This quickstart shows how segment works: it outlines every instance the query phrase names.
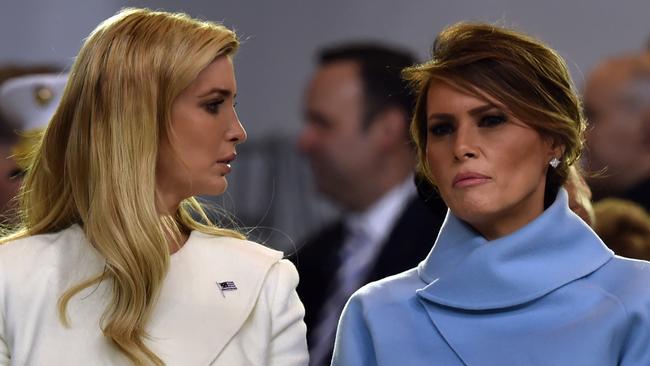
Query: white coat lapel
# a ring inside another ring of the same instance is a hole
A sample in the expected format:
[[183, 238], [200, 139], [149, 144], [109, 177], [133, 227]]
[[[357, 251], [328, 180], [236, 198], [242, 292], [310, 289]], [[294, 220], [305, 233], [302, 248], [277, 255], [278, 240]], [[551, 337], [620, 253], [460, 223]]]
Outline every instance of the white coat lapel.
[[230, 238], [216, 238], [193, 231], [186, 246], [172, 257], [172, 264], [161, 293], [159, 303], [152, 317], [148, 331], [151, 337], [150, 345], [163, 359], [170, 360], [168, 364], [176, 364], [172, 360], [178, 360], [187, 365], [205, 365], [214, 361], [226, 345], [242, 326], [254, 307], [267, 273], [272, 265], [283, 257], [280, 252], [272, 251], [254, 243]]

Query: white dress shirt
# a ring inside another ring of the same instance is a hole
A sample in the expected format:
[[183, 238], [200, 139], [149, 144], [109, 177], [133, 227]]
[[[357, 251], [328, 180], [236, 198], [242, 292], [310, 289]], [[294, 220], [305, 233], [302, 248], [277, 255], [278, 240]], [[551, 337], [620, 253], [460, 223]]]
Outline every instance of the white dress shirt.
[[[361, 213], [353, 213], [346, 215], [345, 221], [345, 225], [350, 232], [359, 233], [365, 237], [365, 244], [361, 246], [356, 245], [350, 235], [343, 245], [342, 255], [354, 255], [354, 261], [361, 266], [373, 263], [393, 229], [397, 220], [400, 216], [411, 198], [416, 195], [416, 189], [411, 174], [407, 179], [397, 186], [392, 189], [365, 211]], [[361, 277], [358, 281], [362, 281], [365, 276], [370, 269], [368, 265], [364, 273], [357, 273]], [[357, 246], [356, 250], [349, 248]], [[354, 289], [356, 290], [361, 284]]]
[[345, 220], [346, 233], [345, 240], [339, 253], [341, 263], [336, 274], [336, 282], [337, 286], [330, 294], [320, 313], [311, 337], [312, 342], [311, 349], [312, 365], [320, 365], [327, 362], [334, 342], [338, 320], [345, 303], [358, 288], [362, 286], [378, 255], [400, 216], [410, 200], [416, 193], [413, 176], [409, 176], [404, 182], [392, 189], [365, 211], [361, 213], [348, 214]]

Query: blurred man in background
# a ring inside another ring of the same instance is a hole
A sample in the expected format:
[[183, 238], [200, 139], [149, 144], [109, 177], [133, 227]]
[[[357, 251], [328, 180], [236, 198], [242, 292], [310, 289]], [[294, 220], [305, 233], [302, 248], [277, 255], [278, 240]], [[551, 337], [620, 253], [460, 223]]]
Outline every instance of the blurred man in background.
[[634, 54], [608, 59], [601, 63], [588, 77], [585, 88], [585, 108], [589, 124], [587, 135], [587, 168], [591, 171], [599, 171], [604, 169], [604, 173], [589, 180], [595, 201], [608, 197], [615, 197], [633, 201], [643, 206], [646, 210], [650, 210], [650, 52]]
[[366, 283], [412, 268], [426, 256], [433, 244], [447, 209], [440, 201], [434, 201], [431, 210], [418, 198], [414, 184], [415, 152], [409, 137], [409, 127], [414, 101], [408, 86], [401, 78], [401, 71], [416, 61], [406, 52], [375, 44], [347, 44], [321, 51], [319, 65], [308, 86], [305, 99], [305, 125], [299, 137], [299, 148], [308, 159], [319, 191], [343, 211], [343, 217], [312, 236], [295, 258], [301, 279], [298, 290], [306, 309], [311, 365], [329, 365], [337, 322], [345, 302], [353, 292]]

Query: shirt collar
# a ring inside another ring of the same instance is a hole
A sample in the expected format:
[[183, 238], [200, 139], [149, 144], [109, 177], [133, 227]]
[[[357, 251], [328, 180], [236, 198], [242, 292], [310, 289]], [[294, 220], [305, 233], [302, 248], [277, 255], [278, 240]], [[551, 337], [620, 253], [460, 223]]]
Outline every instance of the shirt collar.
[[363, 212], [350, 214], [346, 216], [345, 221], [346, 226], [351, 230], [360, 230], [364, 232], [373, 243], [379, 243], [384, 241], [392, 229], [397, 219], [402, 212], [411, 197], [415, 196], [416, 192], [412, 174], [406, 180], [386, 193], [382, 198]]
[[429, 285], [418, 291], [419, 296], [442, 305], [471, 310], [486, 310], [519, 305], [538, 298], [574, 280], [593, 272], [609, 260], [614, 255], [586, 224], [568, 208], [568, 196], [565, 190], [561, 189], [554, 203], [532, 222], [511, 234], [490, 242], [449, 211], [435, 245], [429, 255], [418, 267], [419, 276]]

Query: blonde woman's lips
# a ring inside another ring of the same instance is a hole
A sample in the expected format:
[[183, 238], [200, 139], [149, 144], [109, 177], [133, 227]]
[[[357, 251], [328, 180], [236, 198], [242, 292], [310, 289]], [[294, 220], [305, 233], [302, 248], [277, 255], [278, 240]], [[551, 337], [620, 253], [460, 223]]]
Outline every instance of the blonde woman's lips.
[[227, 156], [222, 159], [218, 160], [217, 163], [222, 165], [225, 167], [226, 171], [226, 173], [229, 173], [231, 170], [232, 169], [231, 164], [236, 158], [236, 153], [233, 153]]

